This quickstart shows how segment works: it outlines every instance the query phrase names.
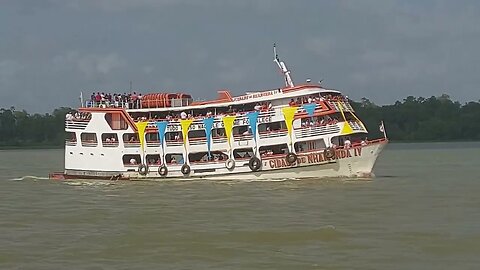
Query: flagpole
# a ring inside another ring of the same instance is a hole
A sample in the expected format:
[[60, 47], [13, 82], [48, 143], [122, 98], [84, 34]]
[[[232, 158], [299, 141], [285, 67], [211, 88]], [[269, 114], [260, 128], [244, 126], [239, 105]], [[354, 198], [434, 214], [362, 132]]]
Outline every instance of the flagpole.
[[384, 135], [384, 138], [387, 139], [387, 136], [384, 124], [383, 119], [381, 122], [382, 126], [382, 130]]
[[84, 105], [83, 92], [80, 92], [80, 107], [83, 107]]

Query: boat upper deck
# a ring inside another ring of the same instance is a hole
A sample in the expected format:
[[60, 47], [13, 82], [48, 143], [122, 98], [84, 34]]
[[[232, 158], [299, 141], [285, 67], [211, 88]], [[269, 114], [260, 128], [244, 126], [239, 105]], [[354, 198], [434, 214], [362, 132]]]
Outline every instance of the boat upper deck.
[[158, 111], [159, 112], [166, 111], [177, 111], [201, 109], [218, 107], [217, 108], [227, 107], [235, 105], [252, 104], [270, 102], [281, 99], [286, 100], [296, 99], [301, 96], [318, 95], [318, 94], [339, 96], [341, 92], [331, 89], [326, 89], [318, 85], [309, 84], [286, 88], [279, 88], [270, 90], [255, 92], [248, 92], [243, 95], [233, 97], [228, 90], [222, 90], [218, 91], [218, 98], [214, 100], [204, 101], [194, 101], [190, 94], [178, 93], [157, 93], [147, 94], [143, 96], [134, 92], [130, 94], [92, 94], [91, 98], [82, 104], [82, 109], [88, 111], [89, 108], [125, 108], [129, 113]]

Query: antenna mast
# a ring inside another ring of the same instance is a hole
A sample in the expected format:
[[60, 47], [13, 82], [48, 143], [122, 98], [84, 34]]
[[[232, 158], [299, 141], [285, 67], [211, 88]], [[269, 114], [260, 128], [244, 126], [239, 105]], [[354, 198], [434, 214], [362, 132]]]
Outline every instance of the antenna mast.
[[283, 74], [285, 78], [285, 83], [286, 87], [294, 87], [294, 84], [292, 79], [290, 75], [291, 72], [288, 70], [284, 62], [280, 60], [276, 51], [276, 45], [274, 42], [273, 49], [274, 57], [274, 61], [277, 65]]

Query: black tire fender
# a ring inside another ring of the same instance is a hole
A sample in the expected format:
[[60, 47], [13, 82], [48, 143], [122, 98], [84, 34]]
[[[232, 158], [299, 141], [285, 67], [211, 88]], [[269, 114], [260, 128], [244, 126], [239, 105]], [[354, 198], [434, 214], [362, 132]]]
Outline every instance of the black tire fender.
[[158, 170], [158, 174], [163, 177], [165, 177], [168, 173], [168, 168], [164, 165], [163, 165], [159, 167]]
[[248, 164], [250, 169], [255, 172], [261, 169], [262, 164], [261, 160], [257, 157], [252, 157], [249, 161], [249, 163]]
[[296, 154], [292, 152], [291, 152], [287, 154], [285, 158], [287, 164], [290, 165], [294, 164], [297, 160], [298, 159]]
[[183, 175], [189, 175], [191, 171], [191, 169], [189, 165], [188, 164], [184, 164], [183, 166], [182, 164], [181, 171]]
[[146, 175], [148, 172], [148, 166], [144, 164], [140, 164], [138, 167], [138, 173], [141, 175]]
[[331, 147], [329, 147], [325, 149], [323, 153], [325, 158], [328, 159], [335, 159], [335, 150]]
[[232, 159], [228, 159], [225, 163], [226, 168], [231, 171], [234, 170], [235, 166], [235, 161]]

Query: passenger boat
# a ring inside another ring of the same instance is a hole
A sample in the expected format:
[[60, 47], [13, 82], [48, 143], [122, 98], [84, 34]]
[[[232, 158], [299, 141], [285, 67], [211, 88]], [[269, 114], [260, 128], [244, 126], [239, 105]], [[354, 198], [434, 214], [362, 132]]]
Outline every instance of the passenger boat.
[[209, 101], [195, 101], [187, 93], [150, 93], [127, 103], [121, 102], [90, 101], [83, 103], [77, 112], [66, 116], [65, 127], [67, 137], [65, 147], [65, 168], [63, 172], [50, 174], [51, 179], [112, 179], [138, 180], [175, 178], [186, 179], [208, 178], [217, 179], [275, 179], [341, 177], [370, 177], [377, 158], [388, 141], [386, 137], [370, 141], [366, 138], [368, 133], [366, 127], [356, 115], [347, 98], [338, 91], [308, 81], [302, 85], [294, 85], [291, 75], [284, 62], [280, 61], [274, 45], [274, 60], [285, 78], [285, 86], [272, 90], [249, 92], [239, 96], [232, 96], [228, 90], [218, 91], [218, 99]]

